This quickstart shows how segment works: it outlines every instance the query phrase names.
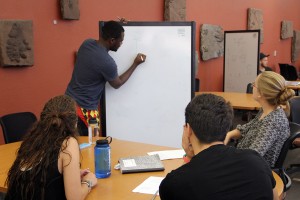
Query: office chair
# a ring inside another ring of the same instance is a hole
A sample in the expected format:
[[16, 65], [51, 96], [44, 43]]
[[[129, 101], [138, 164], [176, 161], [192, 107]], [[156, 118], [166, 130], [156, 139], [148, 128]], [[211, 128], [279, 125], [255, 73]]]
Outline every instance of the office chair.
[[284, 185], [284, 191], [287, 191], [291, 186], [292, 181], [291, 180], [287, 173], [287, 172], [283, 166], [285, 160], [287, 155], [288, 151], [296, 148], [298, 148], [293, 145], [293, 142], [295, 139], [300, 137], [300, 125], [292, 122], [289, 123], [290, 127], [290, 135], [289, 137], [284, 143], [278, 158], [273, 168], [271, 169], [274, 171], [280, 176], [283, 181]]
[[[293, 98], [289, 100], [290, 106], [290, 121], [294, 123], [300, 124], [300, 97], [296, 96], [298, 97], [293, 97]], [[296, 163], [298, 164], [289, 164], [291, 165], [287, 168], [287, 172], [290, 174], [294, 173], [295, 172], [300, 171], [300, 163]], [[296, 148], [300, 148], [300, 145], [296, 146], [296, 145], [293, 146]]]
[[[256, 116], [257, 112], [258, 111], [245, 111], [247, 112], [243, 113], [242, 118], [243, 121], [247, 121], [248, 122]], [[252, 83], [248, 83], [247, 85], [246, 92], [248, 94], [252, 94], [253, 92], [253, 88]]]
[[38, 121], [36, 117], [33, 113], [29, 112], [21, 112], [19, 113], [15, 113], [6, 115], [1, 117], [0, 119], [0, 123], [3, 131], [4, 139], [6, 144], [9, 143], [20, 141], [22, 140], [22, 138], [27, 132], [30, 129], [34, 122]]
[[290, 121], [295, 123], [300, 124], [300, 97], [298, 96], [296, 96], [289, 100], [290, 106]]
[[280, 74], [288, 81], [294, 81], [298, 79], [298, 76], [296, 68], [293, 66], [292, 65], [279, 63], [280, 70]]
[[253, 92], [253, 88], [252, 83], [248, 83], [247, 86], [246, 93], [248, 94], [252, 94]]

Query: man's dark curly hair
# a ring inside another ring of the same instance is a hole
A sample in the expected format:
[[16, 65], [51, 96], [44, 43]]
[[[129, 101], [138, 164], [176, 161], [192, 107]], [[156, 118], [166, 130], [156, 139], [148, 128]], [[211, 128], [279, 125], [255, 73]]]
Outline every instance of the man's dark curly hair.
[[233, 110], [230, 103], [226, 102], [222, 97], [211, 94], [203, 94], [197, 96], [190, 102], [186, 108], [185, 113], [186, 122], [190, 125], [196, 136], [201, 142], [205, 143], [209, 143], [217, 141], [224, 141], [226, 134], [230, 130], [233, 118]]

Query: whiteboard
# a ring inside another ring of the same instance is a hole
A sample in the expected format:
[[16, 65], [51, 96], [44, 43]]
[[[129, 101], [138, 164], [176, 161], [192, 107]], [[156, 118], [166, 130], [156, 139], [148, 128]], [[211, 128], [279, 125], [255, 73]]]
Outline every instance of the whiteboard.
[[239, 92], [244, 93], [246, 92], [247, 84], [253, 82], [258, 74], [259, 52], [259, 46], [260, 30], [248, 30], [246, 31], [225, 31], [224, 48], [224, 84], [223, 84], [225, 92]]
[[106, 84], [104, 96], [101, 103], [102, 107], [102, 132], [106, 135], [125, 140], [174, 147], [181, 147], [181, 140], [183, 128], [185, 121], [185, 108], [194, 95], [195, 44], [194, 22], [131, 22], [123, 26], [125, 30], [125, 37], [122, 45], [117, 52], [109, 52], [118, 65], [118, 71], [120, 75], [128, 69], [139, 51], [147, 55], [146, 62], [138, 66], [128, 81], [121, 87], [117, 90]]

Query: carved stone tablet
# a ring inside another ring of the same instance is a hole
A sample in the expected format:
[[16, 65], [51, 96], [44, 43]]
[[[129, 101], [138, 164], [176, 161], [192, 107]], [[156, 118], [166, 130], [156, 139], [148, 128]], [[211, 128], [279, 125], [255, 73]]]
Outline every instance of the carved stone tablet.
[[260, 43], [263, 43], [264, 39], [264, 36], [263, 31], [264, 33], [263, 26], [263, 14], [262, 10], [251, 8], [249, 8], [248, 11], [248, 30], [256, 30], [260, 29]]
[[200, 49], [202, 60], [206, 61], [207, 60], [218, 57], [223, 56], [224, 50], [224, 34], [223, 30], [221, 26], [215, 25], [214, 25], [205, 24], [201, 25], [201, 45]]
[[293, 37], [293, 22], [291, 21], [287, 21], [285, 20], [281, 22], [281, 39], [285, 39]]
[[78, 0], [61, 0], [60, 2], [62, 18], [68, 20], [79, 20], [80, 14], [78, 3]]
[[33, 38], [33, 24], [31, 20], [0, 20], [0, 62], [1, 66], [30, 66], [34, 64]]
[[165, 21], [185, 21], [186, 17], [186, 0], [165, 0], [165, 4], [164, 17]]
[[295, 31], [297, 30], [293, 31], [292, 47], [292, 62], [294, 62], [298, 60], [300, 51], [300, 31]]

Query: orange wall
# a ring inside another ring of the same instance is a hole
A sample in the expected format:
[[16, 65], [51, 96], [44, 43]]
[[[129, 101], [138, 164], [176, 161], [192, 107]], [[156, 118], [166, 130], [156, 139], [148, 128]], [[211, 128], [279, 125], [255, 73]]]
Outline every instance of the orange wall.
[[[163, 21], [164, 0], [132, 0], [128, 1], [120, 0], [99, 0], [79, 1], [80, 13], [80, 20], [68, 21], [60, 19], [60, 11], [59, 0], [55, 1], [28, 0], [24, 1], [10, 0], [0, 0], [0, 19], [20, 19], [33, 20], [34, 38], [34, 49], [35, 63], [33, 67], [15, 68], [0, 68], [0, 116], [9, 113], [23, 111], [31, 111], [38, 115], [45, 101], [51, 97], [59, 94], [63, 94], [72, 72], [74, 60], [74, 53], [78, 48], [83, 40], [87, 38], [98, 38], [98, 20], [104, 20], [117, 19], [117, 15], [133, 21]], [[191, 0], [187, 0], [187, 21], [196, 21], [196, 47], [199, 51], [199, 33], [200, 25], [204, 23], [220, 25], [226, 30], [241, 30], [246, 29], [247, 21], [247, 7], [263, 9], [264, 15], [265, 41], [261, 47], [262, 51], [272, 54], [277, 49], [277, 57], [270, 56], [270, 66], [275, 69], [278, 62], [290, 62], [291, 53], [291, 39], [280, 41], [280, 21], [285, 20], [290, 20], [294, 22], [294, 28], [300, 30], [300, 0]], [[223, 59], [219, 58], [204, 62], [200, 61], [198, 75], [201, 81], [201, 91], [221, 91], [223, 80]], [[57, 26], [53, 24], [53, 20], [58, 20]], [[0, 145], [3, 140], [0, 133]], [[294, 64], [299, 67], [300, 61]]]

